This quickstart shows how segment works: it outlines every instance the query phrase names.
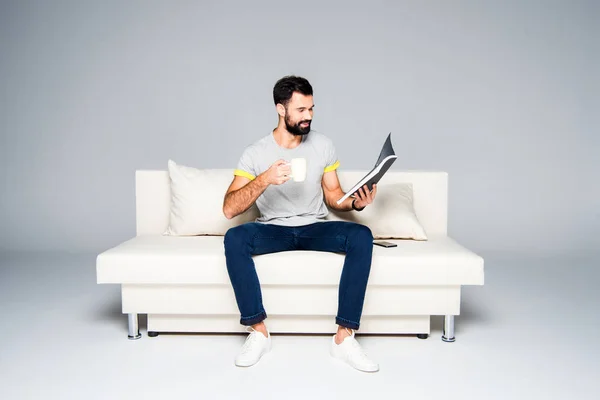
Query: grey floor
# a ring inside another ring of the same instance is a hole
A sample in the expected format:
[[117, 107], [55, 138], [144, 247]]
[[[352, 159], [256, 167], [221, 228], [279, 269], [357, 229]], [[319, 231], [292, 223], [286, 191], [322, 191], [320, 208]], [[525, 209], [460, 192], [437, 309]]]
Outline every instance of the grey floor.
[[380, 363], [381, 371], [375, 374], [360, 373], [331, 359], [328, 353], [329, 336], [273, 336], [273, 350], [256, 366], [245, 369], [235, 368], [233, 358], [245, 338], [240, 335], [162, 335], [157, 338], [146, 337], [145, 322], [141, 317], [142, 340], [128, 342], [126, 318], [120, 312], [119, 287], [95, 284], [95, 255], [1, 253], [0, 261], [0, 399], [92, 399], [301, 398], [497, 399], [599, 399], [600, 391], [597, 382], [600, 375], [600, 322], [598, 307], [600, 303], [598, 259], [583, 256], [549, 259], [502, 254], [482, 254], [486, 259], [486, 286], [464, 288], [461, 315], [456, 317], [456, 343], [445, 343], [440, 340], [443, 318], [432, 318], [432, 335], [426, 341], [409, 336], [359, 337], [368, 354]]

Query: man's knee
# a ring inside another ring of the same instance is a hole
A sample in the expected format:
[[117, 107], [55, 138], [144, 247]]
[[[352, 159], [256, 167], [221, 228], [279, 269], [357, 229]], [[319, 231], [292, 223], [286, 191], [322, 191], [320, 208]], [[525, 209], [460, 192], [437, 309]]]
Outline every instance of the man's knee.
[[351, 244], [358, 245], [372, 246], [373, 239], [373, 235], [371, 230], [368, 226], [360, 224], [354, 224], [348, 236], [349, 241]]
[[232, 250], [242, 250], [249, 242], [251, 238], [251, 233], [248, 225], [244, 224], [229, 228], [224, 237], [224, 243], [225, 251]]

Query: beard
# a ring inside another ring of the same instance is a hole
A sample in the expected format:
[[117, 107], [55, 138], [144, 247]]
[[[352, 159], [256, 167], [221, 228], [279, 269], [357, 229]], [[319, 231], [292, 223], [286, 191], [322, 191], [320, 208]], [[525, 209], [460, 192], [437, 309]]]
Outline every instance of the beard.
[[[301, 136], [306, 135], [310, 132], [311, 128], [311, 121], [309, 120], [300, 121], [294, 124], [291, 120], [288, 119], [288, 115], [284, 119], [287, 131], [292, 134], [296, 136]], [[300, 124], [305, 123], [309, 124], [305, 127], [302, 127]]]

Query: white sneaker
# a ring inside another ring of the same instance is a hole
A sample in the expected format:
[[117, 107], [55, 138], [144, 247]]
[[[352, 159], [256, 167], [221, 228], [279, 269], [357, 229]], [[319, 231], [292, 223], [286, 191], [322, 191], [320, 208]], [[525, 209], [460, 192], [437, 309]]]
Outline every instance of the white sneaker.
[[271, 347], [271, 337], [269, 332], [267, 331], [269, 337], [265, 337], [263, 333], [255, 330], [251, 327], [247, 327], [246, 331], [250, 333], [235, 360], [235, 365], [241, 367], [248, 367], [257, 363], [263, 355], [270, 351]]
[[347, 363], [358, 370], [365, 372], [375, 372], [379, 370], [379, 365], [370, 359], [369, 359], [358, 342], [355, 338], [355, 333], [353, 330], [351, 336], [346, 337], [342, 343], [338, 345], [335, 341], [335, 335], [333, 336], [331, 345], [330, 354], [335, 358]]

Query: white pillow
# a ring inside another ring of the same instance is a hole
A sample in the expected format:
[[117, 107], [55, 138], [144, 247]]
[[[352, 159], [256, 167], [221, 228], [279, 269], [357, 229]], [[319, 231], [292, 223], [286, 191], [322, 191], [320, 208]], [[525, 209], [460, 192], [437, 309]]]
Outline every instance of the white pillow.
[[375, 239], [403, 239], [426, 240], [428, 239], [425, 231], [418, 219], [414, 210], [413, 201], [413, 188], [411, 183], [392, 183], [378, 188], [377, 195], [373, 203], [360, 212], [352, 211], [346, 212], [330, 211], [326, 219], [333, 220], [355, 222], [368, 226], [371, 230]]
[[233, 178], [233, 170], [229, 173], [225, 170], [199, 169], [178, 165], [174, 161], [168, 160], [168, 169], [170, 178], [171, 194], [170, 217], [169, 226], [164, 234], [174, 236], [207, 235], [225, 235], [228, 229], [246, 222], [252, 222], [260, 215], [255, 205], [244, 213], [229, 220], [224, 216], [222, 209], [224, 196]]

